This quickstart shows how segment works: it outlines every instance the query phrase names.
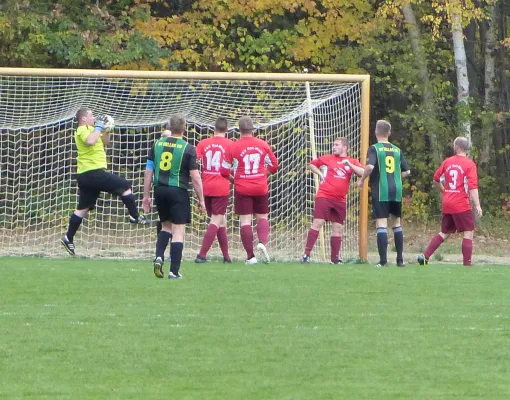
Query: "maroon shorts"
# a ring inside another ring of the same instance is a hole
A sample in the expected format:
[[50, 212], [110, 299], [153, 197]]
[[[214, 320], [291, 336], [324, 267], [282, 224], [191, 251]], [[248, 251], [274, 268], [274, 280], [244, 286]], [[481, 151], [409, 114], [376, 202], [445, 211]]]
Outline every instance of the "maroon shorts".
[[225, 215], [227, 208], [230, 196], [226, 195], [227, 196], [204, 196], [205, 204], [207, 212], [209, 216], [213, 214], [216, 215]]
[[474, 219], [473, 215], [472, 210], [468, 210], [460, 213], [452, 214], [442, 214], [441, 231], [443, 233], [452, 233], [469, 231], [473, 231], [475, 227]]
[[337, 223], [344, 224], [346, 217], [346, 203], [344, 202], [337, 201], [322, 197], [315, 198], [314, 218], [321, 219]]
[[234, 194], [234, 210], [237, 215], [265, 214], [269, 213], [269, 194], [262, 195], [256, 196], [245, 195], [235, 191]]

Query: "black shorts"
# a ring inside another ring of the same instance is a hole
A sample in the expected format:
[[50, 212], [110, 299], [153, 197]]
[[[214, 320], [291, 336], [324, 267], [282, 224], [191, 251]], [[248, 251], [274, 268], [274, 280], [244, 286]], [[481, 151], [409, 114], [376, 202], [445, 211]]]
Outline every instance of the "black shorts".
[[80, 210], [87, 209], [94, 210], [96, 202], [101, 192], [107, 192], [119, 196], [127, 190], [131, 188], [130, 182], [123, 178], [113, 174], [103, 169], [95, 169], [83, 173], [77, 174], [77, 180], [79, 191], [79, 201], [77, 209]]
[[157, 186], [154, 191], [155, 204], [157, 206], [159, 218], [161, 222], [169, 221], [176, 224], [185, 224], [191, 222], [190, 198], [188, 190], [171, 186]]
[[398, 201], [379, 201], [375, 199], [372, 199], [372, 216], [374, 219], [385, 218], [389, 218], [390, 214], [396, 217], [402, 217], [402, 202]]

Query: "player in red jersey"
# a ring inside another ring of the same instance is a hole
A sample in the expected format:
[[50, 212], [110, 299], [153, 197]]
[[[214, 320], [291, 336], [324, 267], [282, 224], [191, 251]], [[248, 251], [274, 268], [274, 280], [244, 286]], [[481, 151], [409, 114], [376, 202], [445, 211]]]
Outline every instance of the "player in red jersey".
[[[469, 198], [472, 200], [478, 216], [482, 217], [482, 211], [479, 199], [477, 169], [476, 164], [466, 156], [469, 148], [469, 143], [466, 137], [457, 137], [454, 142], [454, 156], [445, 159], [434, 175], [434, 185], [442, 194], [442, 216], [441, 231], [432, 238], [424, 253], [417, 258], [420, 265], [426, 265], [434, 252], [452, 233], [463, 232], [462, 250], [464, 266], [471, 266], [473, 233], [475, 225], [473, 214]], [[445, 180], [443, 185], [440, 180], [443, 175]]]
[[230, 263], [231, 261], [228, 250], [228, 243], [226, 227], [226, 219], [225, 215], [229, 200], [230, 190], [230, 183], [229, 179], [222, 176], [220, 171], [222, 163], [226, 153], [233, 142], [229, 139], [225, 137], [228, 129], [228, 123], [227, 119], [223, 117], [219, 117], [215, 123], [214, 136], [200, 141], [197, 146], [197, 159], [202, 163], [202, 178], [206, 208], [207, 212], [211, 219], [203, 239], [201, 248], [195, 260], [196, 263], [205, 263], [207, 254], [216, 236], [223, 255], [224, 263]]
[[319, 176], [320, 180], [320, 186], [315, 198], [314, 217], [312, 224], [308, 232], [305, 250], [301, 262], [306, 263], [310, 262], [310, 255], [319, 235], [319, 232], [325, 221], [332, 221], [332, 232], [330, 240], [331, 254], [331, 264], [338, 264], [343, 263], [339, 256], [341, 246], [343, 230], [346, 214], [346, 198], [352, 175], [362, 176], [364, 170], [359, 161], [348, 156], [347, 153], [349, 143], [347, 138], [336, 138], [333, 143], [333, 154], [319, 157], [311, 161], [310, 166], [311, 171]]
[[240, 139], [232, 144], [223, 161], [221, 172], [223, 176], [228, 177], [233, 167], [234, 173], [234, 212], [239, 215], [241, 239], [247, 254], [247, 264], [256, 264], [258, 261], [254, 254], [253, 241], [252, 216], [254, 213], [257, 221], [257, 234], [259, 242], [257, 248], [263, 262], [268, 263], [270, 258], [266, 247], [269, 235], [269, 224], [268, 220], [269, 204], [268, 185], [267, 176], [276, 172], [278, 168], [278, 162], [270, 146], [263, 140], [253, 136], [254, 126], [250, 117], [245, 116], [239, 119]]

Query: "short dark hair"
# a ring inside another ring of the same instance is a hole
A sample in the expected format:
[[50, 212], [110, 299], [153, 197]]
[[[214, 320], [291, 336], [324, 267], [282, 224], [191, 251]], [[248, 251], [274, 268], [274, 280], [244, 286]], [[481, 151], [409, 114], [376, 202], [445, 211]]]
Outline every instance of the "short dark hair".
[[239, 119], [239, 130], [242, 132], [250, 132], [254, 130], [254, 128], [253, 123], [251, 118], [247, 116], [244, 116]]
[[468, 139], [465, 137], [457, 137], [454, 142], [454, 145], [464, 152], [466, 152], [468, 151], [470, 147]]
[[186, 124], [186, 120], [183, 114], [174, 114], [176, 115], [172, 115], [168, 123], [168, 128], [172, 133], [179, 134], [183, 134], [185, 130]]
[[82, 107], [76, 112], [76, 116], [75, 117], [78, 123], [80, 122], [81, 118], [83, 118], [90, 110], [90, 108]]
[[338, 137], [334, 139], [334, 142], [338, 141], [342, 143], [344, 146], [349, 147], [349, 140], [345, 137]]
[[226, 132], [228, 129], [228, 120], [224, 117], [218, 117], [215, 122], [215, 130], [219, 132]]
[[389, 135], [391, 132], [391, 125], [388, 121], [384, 120], [378, 120], [376, 123], [376, 130], [380, 135], [385, 136], [389, 136]]

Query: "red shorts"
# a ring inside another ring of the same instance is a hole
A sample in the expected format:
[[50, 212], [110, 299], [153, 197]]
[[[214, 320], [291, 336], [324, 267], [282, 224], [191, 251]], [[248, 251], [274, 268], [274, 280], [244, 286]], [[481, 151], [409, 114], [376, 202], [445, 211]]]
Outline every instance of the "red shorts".
[[204, 196], [205, 204], [207, 212], [209, 216], [213, 214], [218, 215], [225, 215], [227, 208], [230, 195], [224, 196]]
[[441, 231], [443, 233], [452, 233], [469, 231], [473, 231], [475, 227], [474, 219], [473, 215], [472, 210], [468, 210], [460, 213], [450, 214], [442, 214]]
[[234, 210], [237, 215], [266, 214], [269, 213], [269, 194], [254, 196], [246, 195], [235, 191], [234, 194]]
[[321, 219], [341, 224], [343, 225], [345, 221], [346, 217], [346, 203], [329, 199], [324, 197], [319, 197], [315, 199], [314, 218]]

